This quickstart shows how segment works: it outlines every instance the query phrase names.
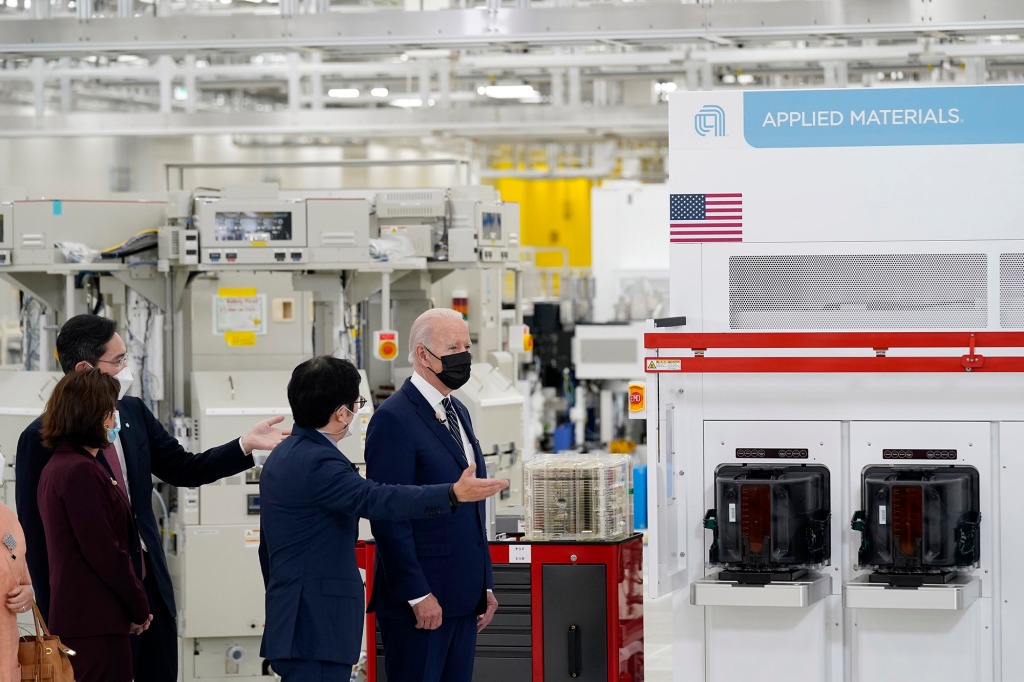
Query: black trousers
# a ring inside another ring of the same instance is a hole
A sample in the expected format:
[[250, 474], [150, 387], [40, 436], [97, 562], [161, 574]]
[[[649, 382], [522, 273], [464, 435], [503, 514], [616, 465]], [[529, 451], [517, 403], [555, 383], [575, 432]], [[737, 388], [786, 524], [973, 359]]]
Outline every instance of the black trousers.
[[143, 582], [149, 602], [153, 620], [148, 630], [139, 636], [131, 636], [134, 666], [134, 682], [178, 682], [178, 647], [176, 621], [176, 614], [171, 614], [166, 606], [155, 581], [155, 576], [148, 552], [146, 552], [147, 574]]
[[415, 628], [415, 621], [412, 617], [401, 619], [378, 618], [385, 655], [385, 669], [388, 682], [472, 682], [476, 641], [476, 614], [458, 617], [443, 617], [441, 626], [435, 630], [423, 630]]
[[296, 659], [285, 659], [281, 660], [272, 660], [273, 671], [280, 675], [282, 682], [349, 682], [352, 672], [353, 665], [319, 661], [308, 661]]

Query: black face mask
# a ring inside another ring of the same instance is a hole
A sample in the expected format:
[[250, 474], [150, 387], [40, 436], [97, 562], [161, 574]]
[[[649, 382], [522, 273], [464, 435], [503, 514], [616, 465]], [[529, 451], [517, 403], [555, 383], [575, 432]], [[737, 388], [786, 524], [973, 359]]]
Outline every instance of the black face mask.
[[439, 357], [424, 346], [426, 351], [442, 362], [442, 371], [435, 374], [442, 383], [451, 390], [456, 390], [466, 384], [470, 377], [472, 358], [470, 351], [461, 352]]

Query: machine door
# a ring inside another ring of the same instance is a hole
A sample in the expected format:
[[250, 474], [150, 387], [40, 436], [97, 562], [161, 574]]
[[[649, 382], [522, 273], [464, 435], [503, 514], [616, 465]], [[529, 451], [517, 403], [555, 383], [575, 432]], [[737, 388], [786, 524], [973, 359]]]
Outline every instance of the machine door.
[[[606, 593], [606, 567], [602, 565], [545, 565], [542, 570], [543, 596], [544, 680], [574, 679], [583, 682], [603, 682], [608, 680], [608, 617], [606, 600], [599, 596]], [[580, 595], [591, 595], [591, 598], [581, 599]]]
[[[688, 546], [697, 547], [703, 542], [701, 526], [691, 527], [688, 523], [687, 486], [697, 486], [693, 499], [700, 500], [701, 470], [701, 408], [699, 383], [691, 377], [678, 373], [648, 374], [647, 430], [648, 434], [648, 489], [649, 549], [647, 590], [652, 599], [684, 587], [688, 584], [687, 561]], [[703, 565], [698, 557], [696, 566]]]

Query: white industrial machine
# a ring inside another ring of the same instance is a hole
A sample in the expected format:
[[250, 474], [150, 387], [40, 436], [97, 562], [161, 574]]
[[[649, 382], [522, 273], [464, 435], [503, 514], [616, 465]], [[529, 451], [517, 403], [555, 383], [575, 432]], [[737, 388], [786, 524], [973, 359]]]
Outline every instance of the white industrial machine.
[[51, 392], [62, 374], [57, 372], [26, 372], [10, 368], [2, 368], [0, 372], [0, 395], [4, 395], [4, 403], [0, 408], [0, 452], [5, 456], [5, 464], [2, 474], [3, 485], [0, 501], [15, 510], [14, 466], [17, 446], [21, 434], [27, 425], [41, 414]]
[[1021, 516], [1024, 467], [1017, 456], [1024, 445], [1024, 247], [1019, 225], [1024, 198], [1017, 190], [1024, 165], [1024, 127], [1019, 118], [1024, 89], [1017, 86], [790, 92], [685, 93], [670, 98], [672, 160], [670, 205], [671, 321], [650, 323], [646, 339], [651, 594], [673, 594], [674, 679], [730, 682], [739, 680], [885, 682], [919, 678], [944, 682], [1016, 680], [1024, 668], [1024, 585], [1017, 577], [1024, 557], [1013, 521]]
[[[506, 327], [523, 324], [518, 304], [513, 317], [502, 316], [502, 283], [518, 266], [518, 206], [501, 202], [492, 187], [408, 190], [281, 193], [275, 185], [256, 185], [177, 193], [155, 202], [17, 201], [0, 204], [0, 276], [24, 291], [37, 312], [25, 316], [26, 366], [53, 369], [53, 333], [67, 317], [90, 310], [119, 320], [136, 379], [133, 391], [150, 403], [189, 450], [200, 451], [242, 435], [254, 422], [276, 415], [290, 416], [285, 389], [294, 365], [311, 355], [328, 353], [352, 358], [362, 370], [361, 395], [369, 400], [341, 449], [359, 466], [373, 405], [409, 375], [407, 336], [413, 318], [432, 305], [450, 305], [453, 288], [460, 291], [477, 358], [471, 382], [460, 392], [474, 418], [491, 475], [519, 476], [505, 504], [521, 504], [522, 398], [514, 381], [523, 342], [509, 344]], [[197, 489], [172, 489], [161, 483], [154, 499], [176, 592], [183, 681], [273, 680], [258, 654], [263, 625], [263, 589], [258, 559], [260, 505], [257, 468]], [[2, 372], [5, 399], [0, 407], [0, 445], [12, 466], [19, 432], [39, 413], [58, 372]]]

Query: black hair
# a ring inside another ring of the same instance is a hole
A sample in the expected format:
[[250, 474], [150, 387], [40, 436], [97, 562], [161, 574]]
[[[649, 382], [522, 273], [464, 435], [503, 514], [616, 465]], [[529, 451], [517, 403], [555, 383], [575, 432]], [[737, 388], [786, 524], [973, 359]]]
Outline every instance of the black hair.
[[56, 349], [62, 370], [67, 373], [73, 372], [78, 362], [85, 361], [94, 366], [106, 351], [107, 345], [117, 331], [117, 325], [114, 320], [97, 315], [81, 314], [68, 319], [59, 331], [56, 341]]
[[304, 361], [294, 369], [287, 387], [287, 394], [294, 422], [298, 426], [310, 428], [322, 428], [327, 424], [332, 413], [343, 405], [351, 409], [359, 396], [360, 376], [357, 369], [350, 361], [324, 355]]

